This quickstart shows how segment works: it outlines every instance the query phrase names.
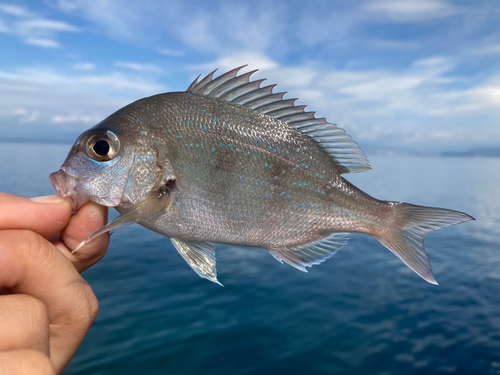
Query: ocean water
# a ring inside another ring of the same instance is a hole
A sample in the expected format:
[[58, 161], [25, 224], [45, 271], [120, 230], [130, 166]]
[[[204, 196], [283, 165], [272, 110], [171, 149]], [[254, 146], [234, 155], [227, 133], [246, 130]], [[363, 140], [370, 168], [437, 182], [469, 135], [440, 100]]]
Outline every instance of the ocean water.
[[[361, 189], [378, 198], [453, 209], [467, 212], [478, 220], [431, 233], [426, 237], [426, 245], [439, 286], [428, 285], [375, 240], [366, 235], [354, 234], [348, 244], [330, 259], [304, 273], [279, 263], [264, 250], [223, 245], [217, 246], [219, 286], [197, 276], [176, 251], [168, 239], [136, 225], [118, 229], [113, 236], [108, 253], [102, 261], [83, 274], [100, 300], [100, 313], [79, 351], [64, 374], [347, 374], [500, 374], [500, 158], [377, 157], [368, 155], [374, 170], [346, 177]], [[59, 168], [71, 145], [0, 143], [0, 191], [29, 196], [53, 194], [47, 175]]]

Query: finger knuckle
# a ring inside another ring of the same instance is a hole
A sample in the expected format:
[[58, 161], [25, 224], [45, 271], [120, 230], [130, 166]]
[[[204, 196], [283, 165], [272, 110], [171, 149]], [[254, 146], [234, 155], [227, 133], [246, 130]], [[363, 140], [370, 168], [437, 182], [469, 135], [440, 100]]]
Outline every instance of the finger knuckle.
[[48, 253], [47, 242], [42, 236], [32, 231], [28, 230], [19, 230], [17, 234], [18, 234], [19, 238], [19, 243], [23, 250], [27, 252], [29, 258], [34, 258], [43, 257], [47, 257]]
[[79, 302], [77, 310], [75, 312], [76, 317], [73, 317], [88, 328], [93, 324], [98, 314], [99, 310], [99, 303], [94, 293], [89, 284], [82, 279], [78, 283], [78, 298], [77, 296]]
[[22, 309], [25, 320], [25, 326], [30, 328], [30, 329], [35, 336], [41, 331], [45, 332], [48, 328], [49, 324], [49, 320], [47, 308], [45, 304], [37, 298], [29, 295], [16, 295], [16, 299], [18, 300], [18, 306]]

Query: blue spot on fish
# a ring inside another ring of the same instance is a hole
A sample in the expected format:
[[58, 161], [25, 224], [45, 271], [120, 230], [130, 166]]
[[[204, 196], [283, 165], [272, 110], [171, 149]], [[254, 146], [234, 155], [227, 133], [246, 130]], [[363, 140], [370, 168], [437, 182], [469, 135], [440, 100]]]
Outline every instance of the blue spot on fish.
[[140, 123], [140, 119], [137, 119], [136, 122], [139, 123]]

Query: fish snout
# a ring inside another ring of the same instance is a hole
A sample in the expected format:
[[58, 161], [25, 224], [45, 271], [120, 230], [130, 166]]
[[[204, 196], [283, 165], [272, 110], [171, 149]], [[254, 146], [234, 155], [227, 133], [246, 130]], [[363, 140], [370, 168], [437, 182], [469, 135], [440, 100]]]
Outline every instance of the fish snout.
[[69, 175], [61, 169], [60, 170], [49, 175], [49, 180], [50, 182], [61, 197], [68, 199], [71, 203], [73, 211], [77, 211], [82, 205], [89, 201], [88, 197], [84, 196], [80, 193], [79, 184], [79, 180]]

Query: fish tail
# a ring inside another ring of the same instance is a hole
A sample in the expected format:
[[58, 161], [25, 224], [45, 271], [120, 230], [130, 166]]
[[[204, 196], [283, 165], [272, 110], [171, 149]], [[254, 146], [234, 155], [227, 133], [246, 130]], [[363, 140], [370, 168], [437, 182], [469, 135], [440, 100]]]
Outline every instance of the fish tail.
[[447, 209], [419, 206], [404, 203], [388, 202], [393, 208], [393, 212], [390, 225], [387, 231], [371, 235], [397, 256], [409, 267], [421, 277], [429, 283], [437, 285], [424, 245], [424, 238], [429, 232], [454, 225], [471, 220], [475, 220], [474, 218], [464, 213]]

